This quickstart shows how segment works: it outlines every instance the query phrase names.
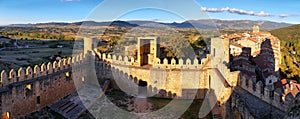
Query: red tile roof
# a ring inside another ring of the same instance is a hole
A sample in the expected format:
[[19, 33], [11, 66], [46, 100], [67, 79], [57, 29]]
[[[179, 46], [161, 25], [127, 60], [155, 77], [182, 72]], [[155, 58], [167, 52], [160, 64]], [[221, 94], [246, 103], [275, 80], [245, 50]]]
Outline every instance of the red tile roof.
[[236, 47], [242, 48], [244, 47], [238, 44], [234, 44], [236, 43], [232, 44], [229, 44]]
[[255, 38], [250, 38], [252, 37], [248, 38], [250, 40], [254, 42], [258, 42], [259, 41]]
[[296, 82], [298, 81], [287, 79], [283, 79], [274, 83], [274, 87], [275, 85], [277, 89], [278, 88], [283, 89], [284, 93], [283, 91], [283, 94], [286, 95], [290, 93], [295, 97], [300, 91], [300, 84], [298, 83]]

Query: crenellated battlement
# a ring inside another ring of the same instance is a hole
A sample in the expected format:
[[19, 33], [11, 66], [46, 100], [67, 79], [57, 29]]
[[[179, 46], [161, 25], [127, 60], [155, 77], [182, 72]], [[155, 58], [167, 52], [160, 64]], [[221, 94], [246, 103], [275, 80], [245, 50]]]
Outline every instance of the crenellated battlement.
[[[154, 62], [152, 65], [153, 68], [173, 69], [198, 69], [203, 67], [206, 66], [207, 63], [211, 57], [210, 53], [206, 55], [208, 56], [204, 58], [199, 61], [198, 59], [188, 59], [184, 60], [181, 58], [177, 60], [174, 58], [170, 59], [164, 58], [165, 59], [156, 58], [155, 57]], [[119, 55], [119, 56], [112, 54], [108, 54], [97, 52], [95, 52], [99, 58], [101, 60], [111, 64], [117, 65], [121, 65], [134, 66], [139, 67], [139, 63], [132, 57], [124, 56]]]
[[[121, 56], [114, 55], [110, 54], [101, 53], [94, 51], [96, 55], [97, 54], [99, 62], [97, 64], [97, 72], [104, 72], [99, 74], [100, 77], [113, 78], [111, 79], [119, 80], [119, 75], [123, 74], [126, 76], [120, 76], [121, 79], [126, 79], [130, 80], [130, 78], [122, 78], [125, 77], [132, 77], [132, 80], [136, 79], [135, 83], [139, 80], [146, 81], [149, 86], [165, 90], [174, 94], [179, 98], [189, 98], [189, 91], [202, 90], [206, 90], [210, 89], [212, 85], [221, 85], [217, 87], [212, 88], [223, 89], [218, 92], [218, 97], [217, 98], [220, 102], [220, 104], [224, 103], [230, 96], [230, 92], [232, 91], [232, 87], [236, 86], [238, 80], [238, 76], [239, 72], [230, 72], [230, 70], [225, 64], [221, 63], [218, 67], [214, 67], [213, 63], [220, 63], [218, 62], [212, 62], [212, 58], [215, 58], [211, 54], [207, 54], [207, 57], [203, 58], [199, 61], [198, 59], [185, 59], [187, 60], [179, 59], [163, 59], [155, 58], [152, 65], [141, 66], [135, 61], [133, 57]], [[115, 73], [111, 74], [105, 70], [116, 70], [123, 73]], [[214, 81], [214, 84], [211, 84], [210, 80], [218, 80], [224, 84], [215, 84], [219, 81]], [[194, 84], [196, 83], [192, 81], [199, 79], [199, 84]], [[200, 97], [204, 98], [204, 94], [196, 94]], [[184, 85], [180, 85], [179, 81], [180, 82], [184, 82]]]
[[12, 118], [20, 117], [40, 109], [44, 107], [52, 104], [58, 100], [70, 94], [76, 90], [73, 78], [79, 78], [77, 77], [73, 77], [72, 73], [79, 74], [83, 77], [85, 73], [81, 73], [86, 70], [74, 70], [73, 72], [73, 67], [83, 67], [88, 60], [90, 60], [89, 54], [84, 55], [80, 54], [72, 57], [62, 59], [57, 61], [44, 63], [40, 65], [30, 66], [26, 67], [22, 67], [17, 70], [12, 69], [8, 71], [2, 70], [0, 76], [0, 92], [1, 96], [0, 101], [1, 105], [0, 108], [1, 114], [4, 113], [9, 112]]
[[25, 70], [23, 67], [19, 68], [16, 72], [14, 69], [9, 70], [9, 72], [2, 70], [0, 78], [1, 79], [0, 82], [2, 85], [0, 85], [0, 88], [4, 87], [13, 83], [15, 83], [33, 79], [33, 78], [37, 78], [41, 76], [44, 76], [49, 75], [53, 73], [58, 72], [71, 67], [72, 64], [79, 64], [83, 62], [83, 60], [85, 60], [82, 54], [81, 54], [71, 58], [71, 57], [66, 59], [62, 59], [58, 61], [51, 62], [45, 63], [41, 65], [35, 65], [34, 67], [28, 66]]
[[284, 112], [288, 110], [288, 108], [292, 102], [293, 101], [292, 97], [284, 97], [280, 91], [273, 88], [275, 87], [271, 86], [264, 86], [263, 82], [261, 81], [255, 82], [250, 79], [246, 79], [248, 78], [241, 75], [240, 78], [238, 86], [260, 99], [269, 104], [274, 106]]

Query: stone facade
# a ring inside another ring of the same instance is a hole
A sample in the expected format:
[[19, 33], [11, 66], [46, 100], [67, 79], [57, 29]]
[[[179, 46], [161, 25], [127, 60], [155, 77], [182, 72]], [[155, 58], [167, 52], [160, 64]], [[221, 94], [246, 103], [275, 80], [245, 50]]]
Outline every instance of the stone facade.
[[[161, 90], [167, 94], [171, 94], [164, 96], [169, 97], [176, 96], [176, 98], [194, 98], [194, 96], [198, 97], [203, 99], [206, 96], [204, 92], [210, 89], [214, 89], [216, 94], [217, 98], [221, 103], [226, 101], [230, 96], [233, 87], [236, 86], [237, 81], [239, 72], [230, 72], [230, 69], [227, 68], [227, 64], [229, 61], [229, 43], [228, 39], [214, 38], [211, 41], [211, 54], [208, 54], [207, 57], [200, 60], [196, 59], [185, 59], [187, 60], [179, 59], [177, 62], [174, 58], [170, 61], [163, 59], [162, 63], [160, 58], [155, 58], [154, 63], [147, 66], [141, 66], [138, 59], [136, 62], [133, 57], [130, 58], [126, 56], [118, 56], [109, 54], [107, 55], [103, 53], [95, 52], [98, 57], [97, 66], [97, 72], [104, 72], [99, 74], [98, 73], [98, 77], [104, 77], [108, 78], [111, 77], [114, 79], [121, 79], [128, 80], [134, 83], [138, 83], [140, 79], [147, 82], [148, 91], [153, 93], [148, 94], [150, 95], [158, 93]], [[138, 85], [125, 84], [124, 89], [128, 85], [133, 89], [137, 89]], [[110, 69], [114, 74], [107, 74], [107, 69]], [[134, 92], [133, 90], [132, 94], [136, 96], [138, 92]]]
[[224, 35], [221, 37], [230, 39], [231, 44], [230, 45], [231, 49], [231, 53], [233, 56], [238, 55], [242, 52], [240, 49], [242, 47], [250, 47], [251, 49], [251, 54], [254, 58], [255, 57], [259, 54], [260, 54], [261, 50], [265, 50], [261, 46], [266, 40], [270, 40], [270, 46], [271, 44], [270, 50], [271, 48], [275, 59], [275, 71], [279, 71], [279, 66], [281, 63], [280, 44], [280, 40], [276, 37], [272, 35], [268, 32], [260, 32], [259, 30], [259, 26], [255, 26], [257, 25], [253, 26], [253, 32], [248, 32], [236, 34], [226, 35]]
[[1, 77], [0, 94], [1, 98], [0, 107], [1, 114], [6, 114], [7, 112], [10, 116], [10, 118], [17, 118], [21, 117], [50, 105], [59, 100], [72, 93], [76, 90], [74, 83], [74, 78], [72, 73], [79, 74], [84, 74], [80, 72], [76, 72], [72, 71], [72, 64], [84, 65], [85, 60], [82, 55], [72, 58], [59, 60], [52, 63], [43, 64], [40, 66], [28, 67], [24, 70], [25, 69], [21, 68], [17, 71], [11, 69], [7, 74], [6, 70], [1, 72]]

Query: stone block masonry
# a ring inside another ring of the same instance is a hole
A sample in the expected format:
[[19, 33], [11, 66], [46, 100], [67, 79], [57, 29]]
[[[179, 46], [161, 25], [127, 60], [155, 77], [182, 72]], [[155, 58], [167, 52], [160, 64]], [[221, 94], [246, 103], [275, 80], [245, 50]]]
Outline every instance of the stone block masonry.
[[68, 95], [72, 93], [76, 90], [72, 74], [73, 73], [84, 74], [79, 72], [85, 71], [83, 70], [76, 72], [72, 71], [72, 64], [76, 64], [78, 66], [84, 65], [86, 58], [83, 57], [83, 55], [78, 55], [78, 56], [71, 58], [59, 60], [52, 63], [43, 64], [40, 66], [28, 67], [24, 70], [25, 69], [21, 68], [17, 71], [13, 70], [13, 69], [8, 72], [4, 71], [1, 72], [1, 77], [0, 94], [1, 98], [0, 103], [1, 104], [0, 108], [1, 114], [8, 113], [11, 118], [17, 118], [25, 116], [25, 115], [41, 109], [52, 104]]
[[[58, 60], [52, 63], [43, 64], [40, 66], [28, 67], [24, 70], [22, 67], [18, 71], [10, 70], [9, 72], [1, 71], [1, 86], [0, 84], [1, 103], [0, 110], [2, 114], [8, 112], [12, 118], [18, 118], [52, 104], [75, 91], [77, 86], [80, 86], [82, 82], [89, 83], [95, 83], [94, 79], [113, 79], [120, 83], [127, 84], [120, 86], [133, 95], [138, 95], [140, 87], [137, 85], [141, 82], [146, 83], [147, 96], [155, 96], [169, 98], [173, 98], [192, 99], [196, 98], [203, 99], [209, 90], [213, 89], [217, 99], [220, 105], [226, 102], [229, 98], [233, 89], [237, 85], [239, 72], [230, 72], [226, 65], [229, 59], [229, 44], [228, 39], [212, 38], [210, 49], [211, 54], [207, 54], [207, 57], [202, 59], [180, 59], [177, 61], [172, 58], [170, 62], [165, 58], [161, 63], [160, 59], [154, 57], [148, 57], [148, 63], [144, 60], [139, 60], [135, 61], [133, 57], [119, 56], [97, 52], [89, 47], [85, 47], [86, 55], [81, 54], [67, 59]], [[156, 46], [159, 43], [150, 43], [150, 49], [151, 44]], [[92, 77], [91, 73], [95, 73], [97, 77]], [[144, 57], [149, 55], [140, 55]], [[147, 51], [144, 53], [151, 53]]]

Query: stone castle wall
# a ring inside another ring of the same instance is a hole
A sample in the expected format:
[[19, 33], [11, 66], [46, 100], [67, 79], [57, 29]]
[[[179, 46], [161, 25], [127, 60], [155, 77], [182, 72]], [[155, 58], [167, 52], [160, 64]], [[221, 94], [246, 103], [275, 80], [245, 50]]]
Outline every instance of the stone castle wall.
[[290, 97], [284, 97], [283, 98], [282, 93], [278, 92], [273, 88], [275, 87], [265, 87], [261, 81], [255, 82], [250, 79], [246, 79], [245, 77], [240, 77], [239, 83], [238, 86], [255, 96], [261, 100], [271, 105], [272, 105], [282, 111], [285, 112], [287, 111], [289, 107], [292, 102], [293, 98], [292, 100]]
[[[214, 88], [217, 89], [216, 94], [219, 100], [223, 99], [225, 102], [227, 98], [228, 99], [232, 90], [231, 86], [232, 87], [236, 86], [238, 76], [239, 72], [232, 72], [223, 64], [219, 64], [220, 69], [213, 67], [210, 59], [214, 57], [209, 54], [204, 58], [199, 61], [196, 59], [192, 60], [188, 59], [187, 60], [179, 59], [177, 62], [175, 59], [171, 59], [171, 62], [164, 58], [163, 62], [160, 62], [160, 59], [156, 58], [156, 62], [150, 66], [144, 66], [140, 67], [136, 62], [133, 57], [129, 58], [126, 56], [119, 56], [108, 54], [108, 55], [95, 52], [99, 58], [96, 64], [97, 72], [99, 72], [98, 77], [107, 78], [112, 78], [116, 80], [120, 79], [125, 81], [117, 81], [120, 82], [124, 82], [124, 88], [125, 88], [129, 85], [130, 88], [124, 90], [128, 90], [132, 94], [137, 94], [138, 86], [133, 83], [137, 84], [141, 80], [147, 82], [147, 87], [149, 92], [147, 96], [151, 96], [154, 94], [160, 94], [160, 91], [166, 94], [165, 97], [173, 97], [176, 95], [177, 98], [193, 98], [196, 94], [196, 98], [203, 99], [208, 89]], [[129, 80], [132, 84], [125, 84]], [[220, 80], [218, 85], [215, 80]], [[110, 69], [112, 73], [108, 73]]]
[[48, 106], [70, 94], [76, 90], [73, 79], [72, 73], [76, 73], [83, 74], [79, 72], [72, 72], [72, 67], [71, 65], [75, 64], [79, 65], [83, 65], [86, 59], [81, 55], [75, 57], [66, 59], [59, 60], [52, 63], [43, 64], [40, 66], [37, 65], [32, 68], [30, 66], [25, 69], [21, 68], [17, 71], [13, 70], [13, 69], [8, 72], [4, 71], [1, 72], [1, 83], [0, 87], [1, 103], [0, 101], [1, 106], [0, 108], [1, 114], [9, 112], [11, 118], [17, 118], [38, 110], [46, 106]]
[[[121, 89], [132, 95], [138, 95], [140, 87], [137, 85], [141, 81], [147, 81], [147, 87], [141, 87], [143, 88], [147, 88], [147, 95], [170, 98], [185, 98], [192, 99], [196, 98], [201, 99], [205, 98], [208, 90], [213, 90], [220, 104], [226, 102], [229, 98], [233, 89], [237, 84], [239, 72], [230, 72], [226, 65], [228, 58], [228, 47], [224, 49], [218, 48], [224, 45], [213, 41], [212, 43], [215, 47], [210, 48], [214, 50], [212, 54], [207, 54], [207, 57], [198, 62], [198, 59], [185, 59], [187, 60], [180, 59], [177, 61], [172, 58], [170, 62], [165, 58], [161, 63], [160, 59], [156, 58], [153, 64], [149, 66], [140, 66], [138, 62], [132, 57], [126, 57], [107, 54], [108, 55], [95, 52], [93, 53], [89, 52], [85, 55], [79, 55], [75, 57], [59, 60], [61, 61], [36, 66], [32, 69], [31, 67], [26, 68], [25, 70], [21, 68], [17, 71], [12, 70], [8, 72], [2, 71], [1, 74], [1, 85], [0, 89], [1, 95], [1, 113], [9, 112], [12, 118], [17, 118], [38, 110], [46, 106], [50, 105], [73, 92], [76, 90], [76, 86], [80, 86], [83, 81], [88, 82], [91, 80], [96, 78], [101, 79], [114, 79]], [[91, 77], [90, 73], [95, 73], [98, 77]]]
[[[151, 67], [140, 67], [136, 65], [134, 59], [128, 60], [128, 58], [120, 56], [117, 61], [115, 54], [111, 57], [109, 54], [106, 59], [106, 54], [101, 54], [100, 60], [97, 63], [97, 72], [99, 72], [98, 77], [112, 78], [116, 80], [120, 79], [128, 81], [129, 80], [134, 84], [138, 84], [138, 80], [146, 81], [149, 88], [155, 93], [162, 89], [163, 89], [167, 92], [172, 92], [172, 95], [176, 94], [176, 96], [182, 96], [181, 92], [183, 88], [190, 89], [197, 89], [201, 86], [202, 89], [209, 89], [209, 84], [208, 80], [200, 80], [199, 84], [194, 84], [194, 82], [189, 80], [195, 80], [200, 79], [200, 68], [197, 60], [193, 61], [197, 64], [192, 64], [190, 60], [184, 61], [188, 63], [187, 65], [183, 64], [182, 58], [177, 65], [173, 59], [171, 64], [168, 64], [168, 61], [164, 60], [164, 64], [162, 64], [158, 61]], [[132, 88], [136, 87], [131, 91], [137, 91], [137, 85], [132, 85], [128, 84]], [[182, 86], [180, 86], [182, 78], [186, 80]], [[137, 94], [137, 92], [132, 92], [133, 94]], [[108, 73], [112, 71], [112, 74]]]

